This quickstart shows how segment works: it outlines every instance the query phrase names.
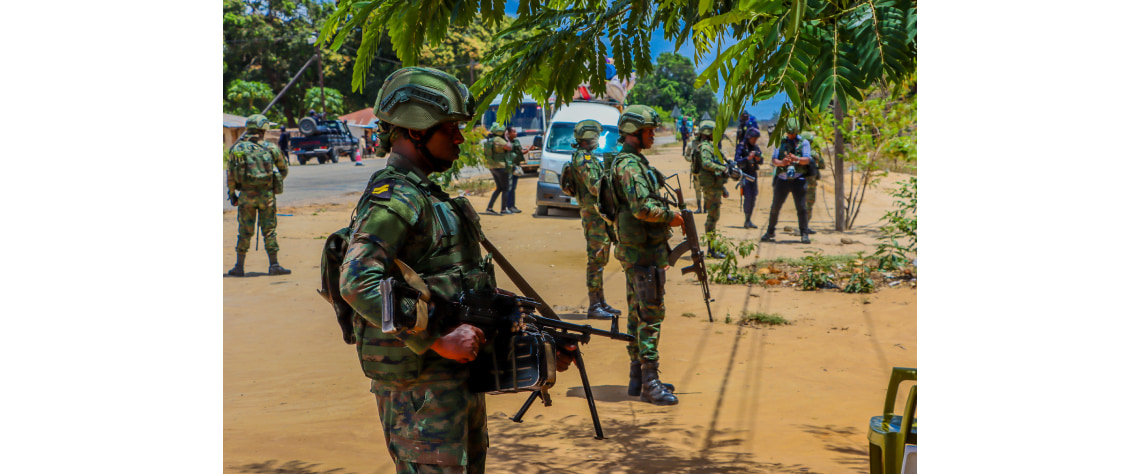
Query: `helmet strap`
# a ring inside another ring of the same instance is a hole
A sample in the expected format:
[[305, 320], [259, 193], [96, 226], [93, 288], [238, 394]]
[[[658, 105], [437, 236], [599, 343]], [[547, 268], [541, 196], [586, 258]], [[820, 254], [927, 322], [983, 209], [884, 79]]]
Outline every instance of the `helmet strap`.
[[427, 143], [435, 133], [439, 130], [440, 124], [437, 124], [425, 130], [420, 139], [413, 138], [409, 131], [409, 138], [416, 150], [425, 158], [433, 168], [428, 172], [442, 172], [451, 168], [453, 162], [441, 159], [432, 154], [427, 147]]

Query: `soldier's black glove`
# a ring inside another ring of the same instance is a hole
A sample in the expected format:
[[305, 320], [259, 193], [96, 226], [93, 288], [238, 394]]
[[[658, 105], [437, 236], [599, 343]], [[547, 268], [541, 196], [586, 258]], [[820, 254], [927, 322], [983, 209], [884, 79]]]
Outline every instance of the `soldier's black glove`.
[[237, 206], [238, 204], [238, 195], [235, 193], [230, 193], [229, 196], [229, 201], [233, 206]]

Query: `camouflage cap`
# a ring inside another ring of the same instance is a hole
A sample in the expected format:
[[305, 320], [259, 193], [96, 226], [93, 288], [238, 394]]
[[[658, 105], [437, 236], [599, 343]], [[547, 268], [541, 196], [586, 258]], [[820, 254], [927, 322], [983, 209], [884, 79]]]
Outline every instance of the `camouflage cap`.
[[699, 133], [706, 135], [711, 135], [716, 127], [716, 122], [711, 120], [706, 120], [699, 123]]
[[602, 130], [602, 125], [597, 120], [584, 120], [577, 123], [574, 128], [574, 138], [578, 140], [585, 139], [591, 139], [598, 138]]
[[443, 122], [469, 121], [472, 117], [474, 110], [474, 99], [467, 88], [455, 77], [437, 69], [422, 67], [405, 67], [394, 72], [385, 80], [377, 96], [373, 112], [380, 120], [396, 126], [417, 130], [425, 130]]
[[500, 123], [496, 123], [491, 126], [489, 132], [493, 135], [502, 136], [506, 131], [506, 126]]
[[650, 107], [643, 105], [631, 105], [626, 108], [619, 118], [618, 123], [619, 132], [623, 135], [633, 134], [642, 129], [647, 128], [655, 128], [660, 126], [661, 122], [660, 118], [656, 111]]
[[248, 129], [268, 130], [275, 124], [271, 123], [265, 115], [256, 114], [248, 117], [244, 126]]

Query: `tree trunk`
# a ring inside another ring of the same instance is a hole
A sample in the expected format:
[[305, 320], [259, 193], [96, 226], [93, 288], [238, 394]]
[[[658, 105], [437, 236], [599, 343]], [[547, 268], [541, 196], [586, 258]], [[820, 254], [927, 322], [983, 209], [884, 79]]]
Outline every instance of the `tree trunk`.
[[834, 195], [835, 201], [835, 230], [842, 232], [846, 230], [846, 217], [845, 198], [846, 196], [844, 178], [845, 169], [844, 160], [844, 139], [842, 133], [843, 123], [845, 112], [838, 102], [834, 101], [834, 115], [836, 123], [834, 141], [834, 159], [833, 174], [835, 185]]

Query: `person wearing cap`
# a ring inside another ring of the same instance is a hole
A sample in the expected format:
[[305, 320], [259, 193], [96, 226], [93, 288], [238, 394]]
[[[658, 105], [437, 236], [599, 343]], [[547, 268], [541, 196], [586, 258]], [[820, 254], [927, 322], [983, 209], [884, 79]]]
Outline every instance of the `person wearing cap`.
[[[483, 256], [479, 242], [483, 237], [478, 215], [465, 197], [452, 198], [428, 178], [431, 173], [447, 171], [460, 156], [459, 145], [466, 141], [458, 124], [471, 120], [475, 102], [466, 86], [446, 72], [424, 67], [405, 67], [389, 75], [379, 90], [374, 112], [388, 127], [382, 127], [381, 148], [391, 148], [387, 166], [373, 174], [357, 206], [340, 275], [340, 294], [355, 312], [354, 338], [361, 367], [371, 381], [388, 451], [399, 473], [440, 472], [484, 473], [488, 443], [485, 394], [470, 391], [470, 362], [477, 358], [487, 338], [478, 327], [465, 323], [452, 326], [441, 322], [436, 301], [456, 302], [462, 290], [486, 290], [497, 286], [491, 260]], [[381, 329], [386, 306], [404, 317], [426, 316], [426, 330], [400, 329], [387, 333]], [[385, 292], [381, 283], [389, 279], [418, 288], [420, 297]], [[560, 354], [556, 369], [565, 370], [571, 361]], [[432, 302], [431, 311], [420, 306], [425, 300]]]
[[[757, 142], [760, 136], [760, 131], [756, 128], [749, 128], [745, 133], [744, 140], [737, 144], [734, 159], [741, 172], [753, 176], [757, 176], [759, 166], [763, 161], [762, 151]], [[745, 216], [744, 228], [758, 228], [750, 219], [755, 206], [755, 201], [758, 194], [758, 182], [745, 180], [740, 183], [743, 200], [743, 209]]]
[[772, 164], [776, 167], [773, 182], [773, 196], [767, 232], [759, 239], [763, 242], [775, 242], [775, 230], [780, 210], [789, 193], [793, 195], [801, 239], [801, 243], [811, 243], [807, 229], [807, 211], [806, 200], [807, 188], [806, 177], [810, 172], [813, 162], [810, 143], [799, 134], [799, 126], [797, 118], [789, 118], [785, 127], [786, 137], [782, 139], [779, 146], [773, 149]]
[[[712, 141], [716, 123], [711, 120], [706, 120], [699, 123], [697, 149], [694, 153], [692, 171], [699, 176], [700, 186], [704, 194], [705, 209], [707, 213], [704, 229], [705, 233], [709, 234], [715, 231], [719, 220], [722, 200], [726, 192], [725, 186], [729, 177], [729, 169], [716, 145]], [[711, 238], [709, 245], [708, 255], [712, 258], [725, 258], [724, 254], [711, 247]]]
[[617, 243], [615, 253], [625, 272], [628, 305], [628, 332], [637, 338], [627, 348], [631, 361], [629, 395], [640, 395], [641, 400], [656, 405], [676, 405], [678, 401], [672, 386], [661, 381], [659, 371], [659, 345], [661, 328], [665, 314], [664, 301], [665, 272], [670, 251], [668, 240], [672, 233], [670, 228], [684, 224], [681, 212], [669, 209], [661, 193], [665, 184], [663, 173], [650, 166], [642, 151], [651, 147], [655, 140], [655, 130], [660, 124], [660, 118], [652, 108], [642, 105], [631, 105], [619, 116], [618, 127], [622, 148], [612, 161], [612, 176], [616, 210]]
[[576, 149], [570, 161], [565, 167], [563, 180], [570, 181], [569, 189], [573, 191], [573, 195], [578, 201], [582, 226], [586, 242], [586, 283], [589, 300], [587, 318], [608, 320], [620, 316], [621, 312], [607, 304], [604, 297], [603, 270], [609, 259], [611, 245], [609, 224], [601, 217], [596, 207], [599, 193], [598, 180], [605, 171], [603, 155], [595, 151], [598, 147], [602, 126], [597, 120], [584, 120], [576, 124], [574, 128], [575, 143], [570, 146]]
[[490, 129], [491, 136], [484, 141], [484, 150], [487, 166], [490, 171], [496, 187], [489, 200], [486, 210], [487, 214], [498, 215], [493, 208], [495, 202], [499, 195], [503, 195], [501, 214], [508, 215], [514, 213], [509, 209], [508, 194], [510, 183], [511, 167], [507, 166], [511, 160], [513, 146], [504, 136], [506, 132], [506, 126], [495, 122]]
[[226, 275], [238, 277], [244, 276], [244, 264], [257, 224], [260, 226], [269, 260], [268, 274], [273, 275], [286, 275], [292, 272], [282, 267], [278, 261], [279, 246], [276, 231], [276, 205], [275, 194], [280, 192], [282, 183], [288, 173], [288, 160], [276, 143], [264, 140], [265, 133], [274, 125], [264, 115], [256, 114], [246, 118], [247, 135], [230, 150], [227, 166], [227, 189], [230, 203], [238, 208], [238, 235], [236, 247], [236, 263]]

